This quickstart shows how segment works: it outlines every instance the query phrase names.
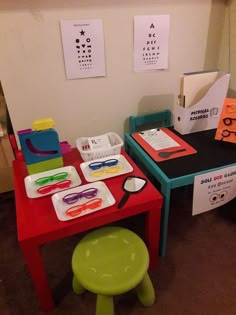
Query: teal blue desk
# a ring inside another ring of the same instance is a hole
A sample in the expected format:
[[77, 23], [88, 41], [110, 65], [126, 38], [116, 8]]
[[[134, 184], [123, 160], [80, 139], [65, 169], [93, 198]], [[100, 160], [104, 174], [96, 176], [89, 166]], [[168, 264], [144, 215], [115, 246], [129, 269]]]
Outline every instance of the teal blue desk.
[[236, 164], [236, 146], [235, 144], [214, 140], [215, 130], [209, 130], [182, 136], [171, 127], [170, 129], [176, 133], [180, 137], [197, 150], [196, 154], [186, 156], [161, 162], [155, 162], [133, 138], [131, 134], [125, 133], [125, 151], [135, 160], [137, 164], [144, 166], [148, 174], [151, 174], [160, 184], [160, 189], [164, 198], [164, 202], [162, 212], [160, 243], [160, 255], [164, 256], [166, 252], [168, 229], [168, 222], [171, 191], [172, 189], [194, 183], [194, 177], [203, 173], [219, 170], [219, 169]]

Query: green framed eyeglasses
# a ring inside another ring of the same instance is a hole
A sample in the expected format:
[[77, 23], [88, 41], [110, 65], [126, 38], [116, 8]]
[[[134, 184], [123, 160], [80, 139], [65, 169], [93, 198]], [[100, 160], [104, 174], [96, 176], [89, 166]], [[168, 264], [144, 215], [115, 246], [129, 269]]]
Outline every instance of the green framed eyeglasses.
[[58, 181], [66, 179], [68, 177], [68, 173], [66, 172], [62, 172], [49, 176], [47, 176], [39, 178], [35, 181], [35, 184], [39, 186], [42, 186], [49, 183], [53, 181]]

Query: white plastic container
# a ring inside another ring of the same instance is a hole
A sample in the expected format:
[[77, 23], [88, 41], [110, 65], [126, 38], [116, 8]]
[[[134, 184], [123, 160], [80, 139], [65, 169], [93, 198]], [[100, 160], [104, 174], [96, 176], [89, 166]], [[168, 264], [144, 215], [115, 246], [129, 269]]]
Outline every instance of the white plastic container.
[[108, 138], [111, 146], [109, 148], [105, 149], [104, 148], [100, 149], [91, 149], [89, 145], [88, 137], [81, 137], [77, 139], [76, 140], [76, 146], [80, 153], [83, 160], [85, 161], [89, 161], [109, 156], [114, 155], [120, 154], [121, 148], [123, 146], [123, 142], [121, 138], [114, 132], [110, 132], [105, 134]]

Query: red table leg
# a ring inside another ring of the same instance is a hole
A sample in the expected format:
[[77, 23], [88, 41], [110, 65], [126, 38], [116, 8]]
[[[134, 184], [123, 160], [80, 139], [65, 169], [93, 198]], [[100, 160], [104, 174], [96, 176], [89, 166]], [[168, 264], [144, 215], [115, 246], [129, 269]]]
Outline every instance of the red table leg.
[[42, 310], [45, 312], [51, 311], [55, 306], [54, 303], [48, 283], [48, 282], [45, 270], [42, 261], [39, 250], [39, 247], [35, 244], [29, 241], [21, 241], [20, 244], [22, 250], [30, 273], [41, 305]]
[[160, 230], [161, 209], [157, 208], [148, 211], [146, 215], [145, 235], [146, 237], [147, 246], [149, 251], [150, 259], [149, 269], [154, 269], [157, 267], [158, 263], [159, 248]]

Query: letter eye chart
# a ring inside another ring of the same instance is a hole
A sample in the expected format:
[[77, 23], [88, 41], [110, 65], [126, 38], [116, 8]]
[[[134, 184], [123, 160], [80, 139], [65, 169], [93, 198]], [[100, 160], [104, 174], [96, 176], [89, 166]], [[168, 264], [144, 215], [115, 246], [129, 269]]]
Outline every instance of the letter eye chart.
[[64, 59], [67, 79], [72, 79], [92, 77], [105, 76], [105, 63], [104, 42], [103, 27], [102, 20], [96, 19], [91, 20], [60, 20], [62, 42], [64, 55]]
[[139, 72], [139, 71], [163, 69], [168, 69], [168, 49], [169, 33], [170, 15], [159, 15], [157, 16], [135, 16], [134, 19], [134, 71]]

